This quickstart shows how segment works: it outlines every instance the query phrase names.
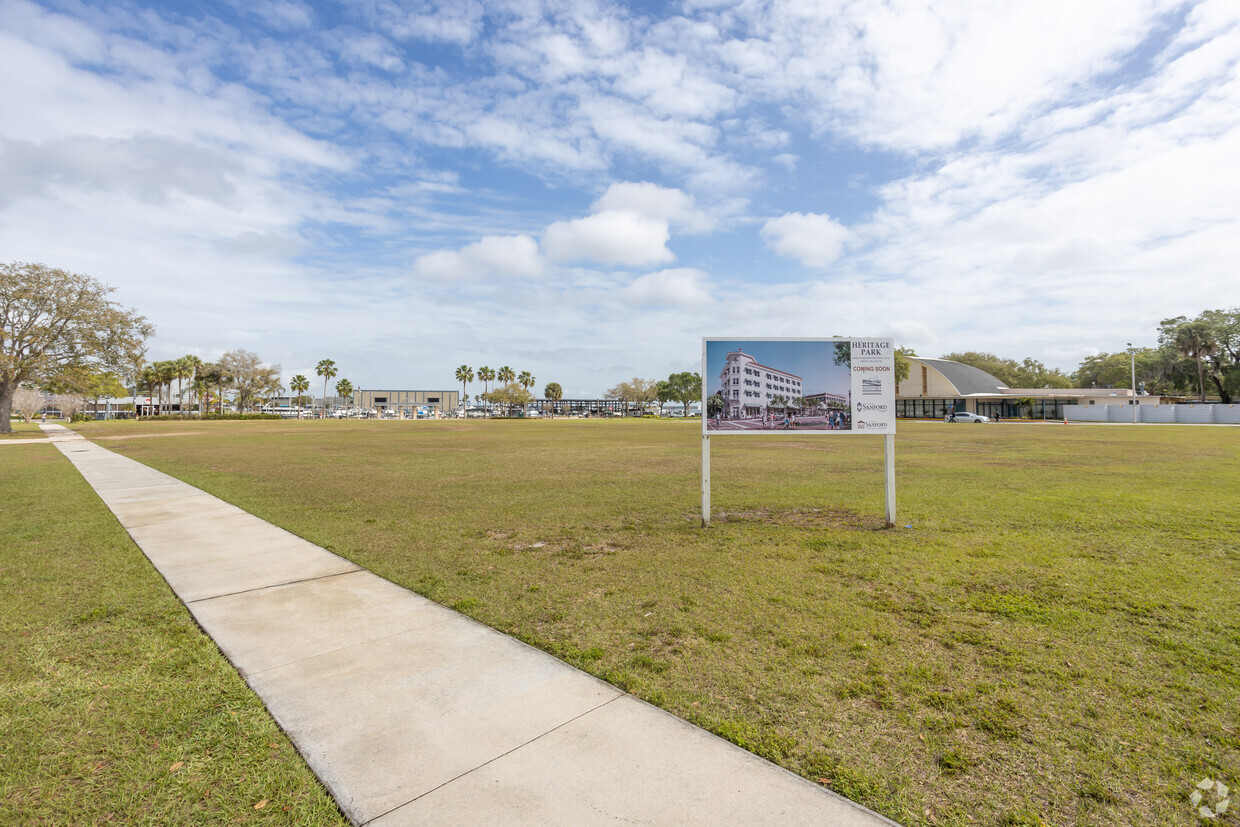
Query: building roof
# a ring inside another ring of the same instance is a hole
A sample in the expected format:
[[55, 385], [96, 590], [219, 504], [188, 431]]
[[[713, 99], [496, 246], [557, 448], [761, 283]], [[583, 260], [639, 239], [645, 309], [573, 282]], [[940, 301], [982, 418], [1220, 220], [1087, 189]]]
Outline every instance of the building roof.
[[954, 386], [959, 394], [966, 396], [976, 394], [998, 394], [1008, 387], [995, 377], [976, 367], [949, 360], [918, 357], [908, 357], [911, 359], [923, 363], [939, 372]]

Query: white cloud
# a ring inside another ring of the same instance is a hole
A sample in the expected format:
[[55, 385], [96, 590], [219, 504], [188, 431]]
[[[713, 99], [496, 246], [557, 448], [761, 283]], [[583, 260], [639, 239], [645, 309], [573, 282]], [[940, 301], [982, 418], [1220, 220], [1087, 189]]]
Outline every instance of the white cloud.
[[702, 312], [710, 301], [710, 295], [706, 285], [707, 275], [702, 271], [690, 268], [678, 268], [658, 271], [641, 276], [622, 289], [619, 295], [622, 302], [635, 307], [662, 306]]
[[675, 257], [667, 247], [669, 232], [667, 220], [654, 219], [631, 210], [609, 210], [581, 218], [553, 223], [543, 231], [542, 244], [549, 257], [560, 262], [587, 261], [624, 266], [641, 266], [671, 262]]
[[798, 260], [805, 266], [822, 269], [829, 267], [839, 258], [850, 235], [849, 230], [826, 214], [789, 213], [769, 220], [762, 227], [762, 234], [771, 248], [780, 255]]
[[414, 263], [414, 274], [422, 278], [439, 279], [475, 279], [487, 277], [534, 277], [543, 271], [544, 264], [535, 239], [525, 235], [513, 236], [487, 236], [457, 251], [437, 251], [418, 257]]
[[617, 182], [611, 184], [603, 195], [595, 201], [591, 208], [593, 212], [621, 211], [633, 211], [652, 219], [666, 221], [672, 226], [690, 233], [708, 232], [714, 228], [715, 220], [697, 209], [694, 197], [676, 188], [670, 188], [648, 182]]

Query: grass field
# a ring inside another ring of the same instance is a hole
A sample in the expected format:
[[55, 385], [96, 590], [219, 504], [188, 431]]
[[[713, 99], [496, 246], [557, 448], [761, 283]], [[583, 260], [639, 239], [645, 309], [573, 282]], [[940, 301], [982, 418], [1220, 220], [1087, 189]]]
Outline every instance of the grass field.
[[52, 445], [40, 444], [0, 447], [0, 718], [0, 825], [148, 824], [348, 824], [256, 697], [252, 694], [69, 462]]
[[37, 423], [27, 423], [23, 421], [18, 417], [14, 417], [11, 421], [12, 433], [0, 434], [0, 440], [16, 439], [16, 440], [36, 438], [42, 438], [44, 434]]
[[906, 824], [1191, 824], [1190, 792], [1205, 775], [1240, 784], [1240, 515], [1240, 429], [1146, 426], [901, 424], [897, 442], [900, 528], [882, 530], [882, 443], [879, 437], [753, 437], [712, 439], [713, 525], [698, 527], [700, 435], [694, 423], [637, 421], [97, 423], [78, 428], [102, 444], [188, 481], [411, 588], [554, 654]]

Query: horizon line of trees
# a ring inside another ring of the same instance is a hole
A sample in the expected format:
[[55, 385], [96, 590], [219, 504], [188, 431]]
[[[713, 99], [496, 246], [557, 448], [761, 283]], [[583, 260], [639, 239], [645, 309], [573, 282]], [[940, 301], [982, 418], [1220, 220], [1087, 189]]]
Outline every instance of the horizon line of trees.
[[[1082, 360], [1076, 371], [1068, 375], [1056, 368], [1048, 368], [1036, 359], [1009, 359], [983, 352], [948, 353], [939, 358], [960, 362], [986, 371], [1011, 388], [1132, 388], [1134, 365], [1137, 387], [1152, 395], [1196, 396], [1204, 402], [1208, 392], [1227, 405], [1240, 395], [1240, 306], [1226, 310], [1206, 310], [1194, 318], [1179, 316], [1161, 320], [1158, 331], [1158, 345], [1089, 356]], [[907, 355], [917, 355], [910, 350], [900, 349]]]

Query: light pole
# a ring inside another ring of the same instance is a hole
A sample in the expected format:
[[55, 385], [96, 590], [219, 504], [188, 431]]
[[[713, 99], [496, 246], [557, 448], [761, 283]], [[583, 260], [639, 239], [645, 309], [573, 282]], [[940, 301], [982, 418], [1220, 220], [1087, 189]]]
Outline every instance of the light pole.
[[1131, 376], [1131, 385], [1133, 422], [1135, 425], [1138, 421], [1138, 414], [1137, 407], [1138, 403], [1136, 394], [1137, 388], [1135, 378], [1135, 354], [1132, 343], [1128, 342], [1128, 349], [1130, 354]]

